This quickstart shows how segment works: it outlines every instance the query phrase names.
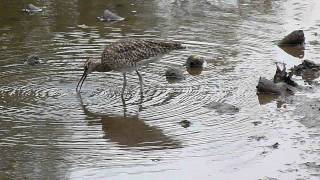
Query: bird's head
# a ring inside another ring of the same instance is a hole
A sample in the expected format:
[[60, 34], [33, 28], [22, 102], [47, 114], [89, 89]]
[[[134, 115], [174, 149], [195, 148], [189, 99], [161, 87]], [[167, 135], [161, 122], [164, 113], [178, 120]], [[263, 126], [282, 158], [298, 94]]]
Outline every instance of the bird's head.
[[[88, 58], [84, 65], [84, 71], [82, 76], [79, 81], [77, 85], [76, 90], [78, 92], [80, 91], [83, 84], [85, 80], [88, 75], [89, 74], [96, 70], [97, 68], [101, 63], [102, 62], [98, 59], [90, 58]], [[80, 88], [79, 86], [80, 84]]]

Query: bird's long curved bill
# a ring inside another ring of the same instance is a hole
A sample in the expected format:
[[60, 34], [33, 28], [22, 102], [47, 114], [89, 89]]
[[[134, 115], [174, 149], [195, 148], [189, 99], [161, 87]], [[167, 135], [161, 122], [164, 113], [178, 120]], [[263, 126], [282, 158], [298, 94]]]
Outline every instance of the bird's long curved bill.
[[[77, 85], [76, 90], [78, 93], [80, 91], [85, 80], [87, 76], [88, 75], [86, 71], [85, 70]], [[79, 86], [80, 84], [80, 88]]]

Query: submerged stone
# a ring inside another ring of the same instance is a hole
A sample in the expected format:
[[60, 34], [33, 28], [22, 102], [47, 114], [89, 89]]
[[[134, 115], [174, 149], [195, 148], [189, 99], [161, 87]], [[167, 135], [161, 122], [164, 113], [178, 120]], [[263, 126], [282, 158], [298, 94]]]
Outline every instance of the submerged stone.
[[23, 12], [30, 13], [36, 13], [44, 11], [41, 9], [43, 8], [40, 8], [32, 4], [29, 4], [25, 7], [27, 8], [22, 9]]
[[121, 17], [116, 14], [115, 14], [108, 10], [105, 10], [103, 15], [96, 18], [101, 21], [121, 21], [125, 19], [126, 18]]
[[305, 38], [303, 30], [296, 30], [292, 32], [283, 38], [278, 44], [280, 46], [290, 46], [303, 45], [305, 42]]
[[184, 75], [182, 70], [180, 69], [170, 67], [170, 68], [167, 69], [165, 73], [166, 78], [169, 83], [172, 83], [180, 81], [185, 79], [185, 75]]
[[38, 56], [36, 55], [32, 55], [28, 56], [25, 60], [25, 64], [31, 65], [35, 65], [40, 64], [40, 61]]
[[253, 126], [256, 126], [262, 123], [261, 121], [255, 121], [251, 123], [255, 125]]
[[205, 106], [210, 109], [214, 109], [220, 114], [235, 114], [235, 113], [239, 112], [239, 108], [233, 105], [228, 104], [226, 103], [216, 102], [212, 102], [209, 104]]

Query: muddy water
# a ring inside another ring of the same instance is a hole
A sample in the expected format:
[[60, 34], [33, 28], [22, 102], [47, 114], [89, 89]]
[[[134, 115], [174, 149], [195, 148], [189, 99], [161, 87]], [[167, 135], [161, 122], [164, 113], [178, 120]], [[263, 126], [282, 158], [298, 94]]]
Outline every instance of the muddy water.
[[[21, 10], [29, 1], [10, 1], [0, 0], [0, 152], [0, 179], [94, 179], [98, 178], [105, 179], [248, 179], [319, 179], [320, 152], [319, 113], [315, 107], [319, 104], [320, 90], [317, 79], [311, 82], [295, 77], [299, 84], [308, 87], [292, 97], [257, 97], [255, 87], [260, 76], [272, 78], [275, 71], [274, 61], [286, 62], [290, 68], [304, 59], [320, 62], [319, 39], [320, 20], [319, 13], [320, 3], [316, 0], [302, 2], [297, 0], [279, 1], [268, 0], [180, 1], [168, 1], [158, 0], [144, 1], [106, 0], [102, 1], [84, 0], [61, 1], [57, 0], [31, 2], [44, 8], [44, 13], [29, 15], [23, 14]], [[141, 68], [144, 79], [144, 98], [140, 99], [138, 77], [133, 73], [129, 73], [125, 103], [121, 101], [122, 76], [116, 72], [90, 74], [79, 97], [75, 91], [75, 86], [81, 75], [85, 58], [100, 55], [105, 45], [126, 37], [163, 38], [183, 42], [188, 49], [173, 52]], [[306, 50], [289, 54], [276, 46], [276, 41], [294, 29], [304, 29], [307, 41]], [[207, 56], [211, 59], [202, 71], [187, 71], [183, 65], [190, 54]], [[169, 66], [184, 69], [186, 79], [176, 83], [167, 82], [164, 73]], [[105, 7], [127, 19], [116, 23], [105, 23], [96, 21], [95, 17], [101, 15]], [[239, 107], [239, 112], [223, 113], [207, 105], [215, 102], [227, 103]], [[43, 62], [39, 66], [24, 65], [24, 58], [32, 54], [38, 55]], [[183, 127], [180, 122], [186, 120], [191, 123], [189, 127]], [[277, 149], [271, 146], [278, 143]]]

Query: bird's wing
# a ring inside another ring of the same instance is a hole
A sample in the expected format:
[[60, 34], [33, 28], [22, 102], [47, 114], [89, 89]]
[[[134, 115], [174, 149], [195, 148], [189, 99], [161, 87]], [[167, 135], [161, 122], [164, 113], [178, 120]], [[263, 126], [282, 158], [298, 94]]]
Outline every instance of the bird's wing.
[[116, 62], [117, 61], [127, 61], [127, 63], [133, 63], [138, 62], [142, 60], [157, 56], [168, 52], [172, 50], [185, 48], [180, 44], [182, 43], [175, 42], [155, 40], [133, 39], [129, 39], [125, 40], [121, 40], [117, 42], [113, 43], [106, 47], [104, 51], [103, 50], [102, 59], [104, 61], [115, 61], [116, 64], [117, 63], [122, 63], [120, 62]]

